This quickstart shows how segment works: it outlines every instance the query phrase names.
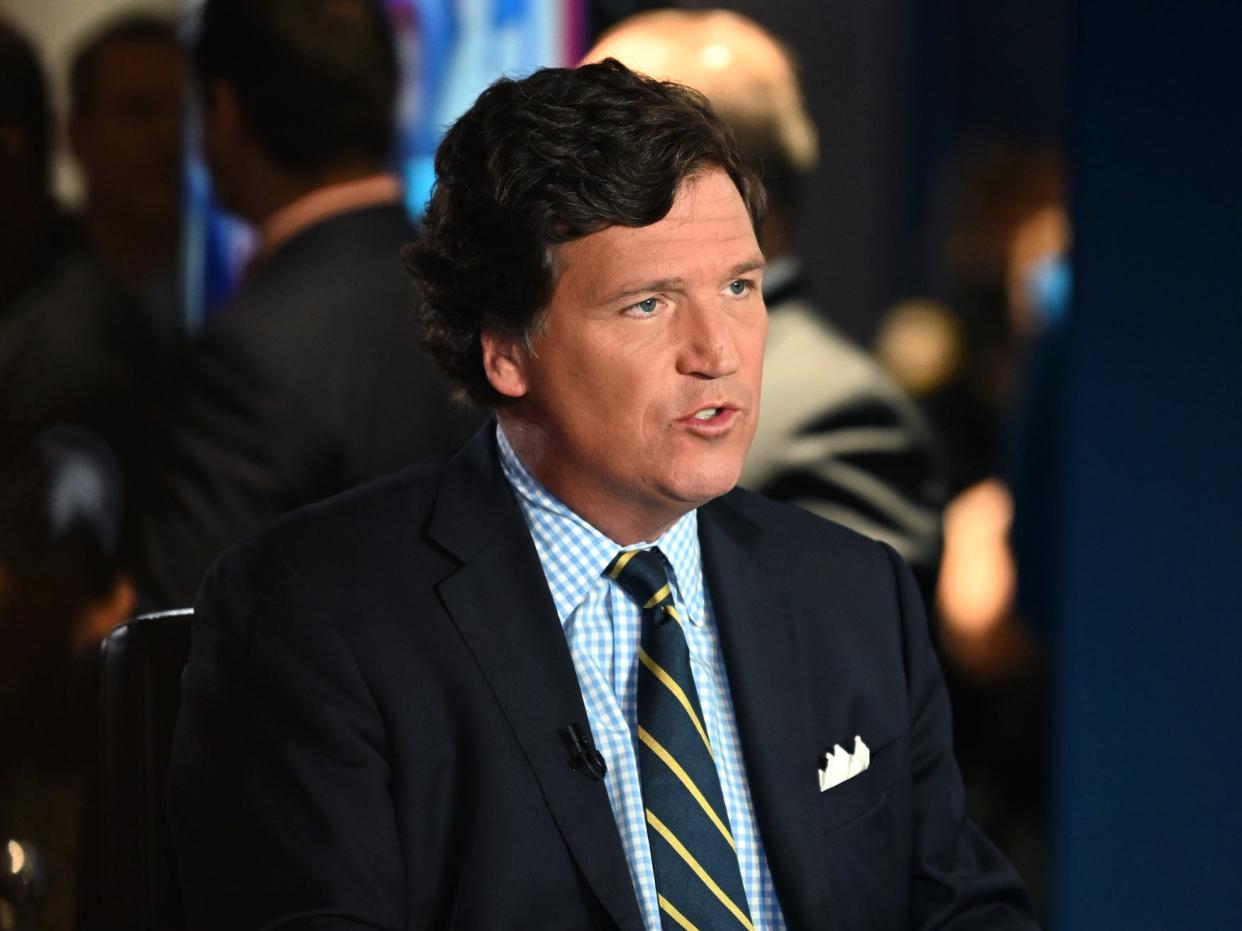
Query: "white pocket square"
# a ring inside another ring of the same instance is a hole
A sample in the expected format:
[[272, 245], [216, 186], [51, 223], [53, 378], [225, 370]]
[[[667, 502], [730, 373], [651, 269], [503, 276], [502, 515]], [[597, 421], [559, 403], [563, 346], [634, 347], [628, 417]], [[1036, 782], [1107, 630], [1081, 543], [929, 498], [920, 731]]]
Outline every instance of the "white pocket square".
[[856, 735], [853, 754], [846, 752], [839, 744], [834, 746], [832, 752], [826, 753], [824, 763], [819, 769], [819, 786], [821, 792], [828, 790], [866, 770], [870, 762], [870, 751], [860, 736]]

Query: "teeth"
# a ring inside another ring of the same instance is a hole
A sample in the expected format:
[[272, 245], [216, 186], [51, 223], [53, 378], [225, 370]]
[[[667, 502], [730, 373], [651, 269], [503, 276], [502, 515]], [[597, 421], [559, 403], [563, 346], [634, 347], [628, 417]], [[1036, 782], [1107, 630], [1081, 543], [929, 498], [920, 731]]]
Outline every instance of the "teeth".
[[694, 416], [695, 419], [704, 420], [710, 419], [717, 415], [719, 408], [710, 408], [697, 412]]

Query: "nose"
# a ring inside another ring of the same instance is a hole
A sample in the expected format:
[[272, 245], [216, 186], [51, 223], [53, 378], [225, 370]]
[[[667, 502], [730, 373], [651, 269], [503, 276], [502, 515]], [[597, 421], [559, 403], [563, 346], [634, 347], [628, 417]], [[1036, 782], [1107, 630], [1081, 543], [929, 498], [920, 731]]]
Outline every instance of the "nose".
[[734, 331], [736, 322], [721, 304], [717, 295], [710, 298], [691, 298], [683, 306], [677, 336], [680, 342], [680, 351], [678, 355], [678, 372], [700, 378], [720, 378], [734, 373], [740, 368], [741, 358]]

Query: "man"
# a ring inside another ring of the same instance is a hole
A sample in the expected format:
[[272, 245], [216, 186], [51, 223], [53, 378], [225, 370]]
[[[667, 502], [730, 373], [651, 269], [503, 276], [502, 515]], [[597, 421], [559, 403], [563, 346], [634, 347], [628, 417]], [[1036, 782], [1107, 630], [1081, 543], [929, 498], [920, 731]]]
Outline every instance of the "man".
[[453, 408], [429, 358], [420, 351], [398, 250], [413, 237], [396, 179], [386, 169], [391, 155], [398, 68], [388, 23], [377, 0], [312, 0], [294, 5], [275, 0], [210, 0], [203, 8], [192, 61], [202, 105], [205, 153], [219, 201], [258, 230], [259, 246], [237, 298], [210, 321], [188, 354], [184, 386], [171, 412], [171, 435], [166, 446], [150, 455], [161, 473], [141, 507], [137, 560], [145, 601], [150, 606], [187, 605], [212, 558], [225, 546], [294, 506], [324, 497], [464, 441], [478, 421]]
[[761, 175], [768, 193], [768, 210], [761, 238], [768, 262], [763, 285], [770, 323], [764, 370], [764, 410], [742, 477], [742, 485], [779, 500], [789, 501], [893, 546], [912, 567], [926, 597], [934, 591], [940, 555], [940, 522], [943, 488], [928, 429], [912, 403], [867, 355], [838, 332], [809, 300], [800, 260], [789, 247], [803, 180], [818, 163], [818, 141], [788, 52], [758, 24], [729, 10], [667, 10], [640, 13], [614, 25], [586, 55], [588, 62], [613, 57], [644, 74], [689, 85], [704, 94], [733, 131], [744, 159]]
[[40, 431], [58, 423], [73, 423], [96, 430], [130, 468], [153, 426], [152, 399], [164, 396], [167, 355], [180, 322], [176, 274], [180, 199], [180, 54], [172, 24], [158, 18], [136, 14], [104, 25], [73, 57], [70, 138], [85, 179], [86, 194], [80, 220], [81, 241], [57, 255], [38, 282], [28, 287], [0, 322], [0, 461], [23, 453]]
[[891, 550], [804, 512], [734, 489], [757, 420], [766, 319], [762, 297], [761, 188], [701, 96], [608, 62], [496, 82], [449, 131], [437, 155], [437, 180], [422, 238], [407, 258], [422, 291], [425, 342], [459, 389], [497, 413], [464, 450], [290, 517], [218, 562], [201, 590], [173, 754], [169, 801], [189, 910], [205, 927], [406, 928], [1033, 928], [1019, 880], [966, 821], [950, 747], [949, 712], [911, 575]]
[[109, 22], [88, 38], [74, 57], [70, 71], [70, 115], [68, 133], [71, 150], [81, 170], [85, 189], [81, 223], [86, 249], [109, 277], [137, 298], [161, 334], [172, 338], [183, 324], [176, 271], [179, 257], [182, 155], [182, 55], [172, 23], [150, 14], [134, 13]]
[[50, 191], [49, 156], [52, 120], [44, 72], [32, 43], [5, 20], [0, 18], [0, 206], [0, 317], [2, 321], [13, 303], [48, 273], [59, 257], [74, 243], [72, 223], [60, 212]]

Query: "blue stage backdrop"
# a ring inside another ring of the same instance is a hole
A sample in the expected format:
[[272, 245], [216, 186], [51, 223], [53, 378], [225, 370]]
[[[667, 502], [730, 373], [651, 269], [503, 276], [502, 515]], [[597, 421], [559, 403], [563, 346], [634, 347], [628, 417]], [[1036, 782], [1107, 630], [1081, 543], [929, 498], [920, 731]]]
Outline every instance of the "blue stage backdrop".
[[1242, 639], [1242, 306], [1242, 135], [1238, 127], [1237, 89], [1242, 86], [1242, 5], [1233, 0], [1193, 0], [1176, 8], [1149, 0], [1101, 0], [1076, 5], [1072, 198], [1075, 230], [1073, 298], [1064, 384], [1063, 494], [1060, 500], [1058, 679], [1056, 755], [1055, 931], [1220, 931], [1242, 928]]

